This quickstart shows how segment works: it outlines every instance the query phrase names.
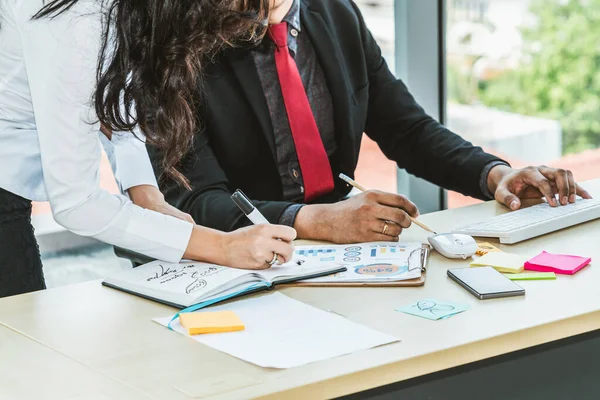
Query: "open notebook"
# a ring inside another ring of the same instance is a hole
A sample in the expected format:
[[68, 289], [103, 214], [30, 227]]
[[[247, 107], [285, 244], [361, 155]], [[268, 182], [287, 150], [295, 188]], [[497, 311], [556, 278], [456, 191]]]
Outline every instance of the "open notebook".
[[334, 273], [346, 271], [346, 267], [335, 264], [327, 264], [305, 263], [301, 265], [291, 262], [284, 265], [271, 267], [270, 269], [253, 271], [236, 269], [209, 264], [193, 262], [175, 264], [158, 261], [154, 261], [113, 277], [109, 277], [103, 281], [103, 285], [179, 308], [185, 308], [195, 305], [203, 304], [207, 306], [215, 303], [262, 290], [268, 289], [276, 285], [306, 279], [324, 276]]

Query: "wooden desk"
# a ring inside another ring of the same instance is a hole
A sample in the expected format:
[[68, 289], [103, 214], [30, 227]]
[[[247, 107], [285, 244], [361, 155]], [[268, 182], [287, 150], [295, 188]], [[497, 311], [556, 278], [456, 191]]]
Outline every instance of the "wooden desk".
[[54, 351], [27, 337], [0, 325], [0, 398], [13, 400], [22, 399], [26, 400], [33, 399], [99, 399], [125, 400], [136, 399], [142, 400], [150, 398], [133, 388], [124, 385]]
[[[283, 294], [323, 309], [331, 309], [355, 321], [398, 337], [402, 342], [289, 370], [268, 370], [244, 362], [201, 345], [153, 323], [151, 318], [173, 314], [173, 309], [103, 287], [98, 281], [0, 300], [0, 322], [89, 367], [158, 399], [189, 399], [189, 395], [214, 385], [215, 392], [210, 399], [233, 399], [259, 397], [278, 399], [293, 398], [327, 398], [349, 394], [435, 372], [560, 339], [600, 329], [600, 266], [592, 264], [573, 277], [561, 276], [555, 281], [521, 282], [527, 291], [527, 297], [479, 301], [446, 277], [446, 269], [467, 266], [467, 261], [453, 261], [434, 254], [430, 262], [427, 283], [423, 288], [285, 288]], [[600, 258], [600, 220], [511, 246], [500, 246], [512, 252], [532, 256], [543, 250], [591, 256], [597, 265]], [[473, 309], [447, 320], [435, 322], [395, 312], [396, 307], [431, 297], [470, 304]], [[455, 225], [483, 219], [506, 211], [503, 207], [492, 202], [466, 208], [425, 215], [422, 220], [438, 231], [446, 231]], [[403, 234], [403, 240], [425, 240], [425, 232], [416, 227]], [[600, 179], [584, 185], [593, 195], [600, 196]], [[231, 384], [244, 382], [245, 387], [229, 389], [221, 384], [223, 379]]]

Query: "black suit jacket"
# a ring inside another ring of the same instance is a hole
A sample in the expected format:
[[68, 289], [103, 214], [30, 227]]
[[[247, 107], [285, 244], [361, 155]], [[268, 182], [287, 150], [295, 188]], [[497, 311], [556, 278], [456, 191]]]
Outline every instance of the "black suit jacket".
[[[351, 189], [336, 177], [342, 172], [352, 177], [356, 168], [363, 131], [376, 141], [386, 156], [411, 173], [443, 187], [476, 197], [482, 197], [479, 182], [482, 170], [486, 164], [497, 159], [449, 131], [424, 112], [401, 81], [395, 78], [382, 57], [381, 51], [368, 29], [356, 5], [349, 0], [302, 0], [301, 16], [304, 32], [309, 35], [326, 79], [333, 103], [337, 150], [330, 160], [336, 186], [334, 192], [315, 201], [319, 203], [339, 201]], [[257, 71], [250, 50], [232, 49], [221, 54], [207, 70], [203, 85], [204, 99], [199, 109], [202, 131], [197, 134], [193, 153], [183, 162], [183, 172], [194, 188], [190, 191], [171, 183], [160, 185], [168, 201], [183, 211], [191, 214], [198, 224], [227, 231], [251, 224], [229, 197], [238, 188], [245, 192], [270, 222], [277, 223], [283, 211], [292, 203], [283, 201], [281, 184], [276, 165], [274, 138], [269, 112]]]

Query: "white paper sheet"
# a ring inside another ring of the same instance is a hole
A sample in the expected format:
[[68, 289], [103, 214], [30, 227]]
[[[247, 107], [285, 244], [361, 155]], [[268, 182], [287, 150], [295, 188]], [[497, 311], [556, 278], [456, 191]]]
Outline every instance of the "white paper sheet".
[[[227, 310], [234, 311], [245, 324], [245, 331], [189, 336], [176, 319], [171, 326], [174, 330], [210, 347], [263, 367], [278, 368], [290, 368], [351, 353], [399, 341], [399, 339], [351, 321], [339, 315], [321, 310], [292, 299], [280, 293], [274, 293], [269, 295], [243, 300], [228, 304], [209, 308], [199, 312], [209, 312]], [[153, 319], [165, 327], [172, 317]]]

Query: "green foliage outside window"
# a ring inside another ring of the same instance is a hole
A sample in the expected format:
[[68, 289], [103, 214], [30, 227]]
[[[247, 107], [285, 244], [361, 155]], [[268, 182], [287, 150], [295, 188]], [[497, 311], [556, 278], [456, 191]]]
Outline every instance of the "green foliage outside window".
[[534, 26], [521, 29], [524, 41], [523, 57], [517, 69], [507, 71], [492, 79], [473, 84], [466, 73], [451, 65], [448, 69], [448, 76], [450, 100], [466, 104], [477, 102], [510, 112], [559, 120], [563, 130], [564, 153], [578, 152], [586, 149], [600, 147], [600, 0], [534, 0], [530, 8], [531, 13], [539, 19]]

